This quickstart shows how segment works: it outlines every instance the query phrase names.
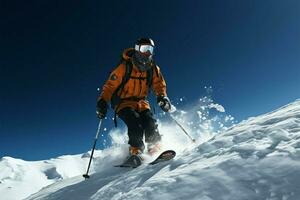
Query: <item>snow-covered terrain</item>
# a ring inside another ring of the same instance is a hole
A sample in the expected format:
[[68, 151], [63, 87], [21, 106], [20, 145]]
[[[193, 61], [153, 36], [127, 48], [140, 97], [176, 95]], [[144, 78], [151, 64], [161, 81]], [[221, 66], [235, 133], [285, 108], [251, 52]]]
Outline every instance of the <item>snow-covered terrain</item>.
[[55, 159], [48, 160], [42, 161], [25, 161], [20, 159], [16, 159], [9, 157], [5, 157], [1, 158], [0, 163], [0, 199], [7, 200], [19, 200], [24, 198], [46, 186], [58, 181], [64, 179], [76, 176], [82, 174], [86, 167], [86, 163], [82, 161], [87, 159], [83, 155], [67, 156], [62, 156]]
[[[160, 121], [160, 129], [164, 136], [163, 143], [165, 149], [173, 149], [177, 151], [177, 155], [174, 160], [152, 166], [145, 164], [136, 169], [118, 168], [112, 167], [126, 157], [127, 147], [123, 131], [118, 129], [110, 133], [113, 141], [113, 147], [97, 152], [93, 164], [90, 179], [84, 180], [82, 175], [85, 171], [88, 160], [88, 154], [72, 156], [64, 156], [48, 161], [28, 162], [7, 157], [2, 158], [0, 162], [0, 187], [1, 199], [21, 199], [32, 193], [26, 200], [49, 199], [50, 200], [67, 199], [81, 200], [86, 199], [116, 200], [121, 199], [165, 199], [226, 200], [300, 200], [300, 99], [292, 103], [267, 114], [251, 118], [227, 129], [224, 123], [232, 120], [231, 116], [209, 116], [206, 109], [214, 109], [218, 112], [224, 113], [224, 108], [218, 104], [210, 103], [205, 106], [199, 106], [191, 112], [178, 111], [176, 117], [198, 141], [194, 144], [171, 122]], [[149, 162], [151, 158], [147, 157], [145, 162]], [[32, 194], [43, 187], [39, 192]]]

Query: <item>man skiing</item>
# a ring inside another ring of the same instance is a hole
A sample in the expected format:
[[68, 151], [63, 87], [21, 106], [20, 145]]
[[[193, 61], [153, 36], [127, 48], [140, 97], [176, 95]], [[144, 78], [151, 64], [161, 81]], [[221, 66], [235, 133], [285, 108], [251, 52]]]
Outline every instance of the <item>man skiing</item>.
[[166, 92], [166, 83], [159, 68], [155, 63], [153, 58], [154, 52], [154, 43], [152, 39], [148, 38], [142, 38], [136, 41], [135, 48], [125, 49], [122, 55], [122, 61], [112, 72], [104, 85], [101, 93], [97, 100], [96, 112], [98, 117], [101, 119], [105, 118], [107, 111], [109, 102], [111, 102], [113, 108], [118, 116], [124, 121], [127, 126], [129, 139], [128, 144], [130, 145], [129, 150], [130, 155], [139, 155], [145, 151], [145, 145], [143, 142], [143, 138], [145, 135], [145, 141], [147, 144], [147, 149], [150, 154], [156, 153], [160, 148], [161, 135], [159, 133], [156, 122], [150, 109], [150, 105], [147, 99], [148, 92], [152, 89], [157, 97], [157, 103], [159, 104], [163, 111], [168, 112], [171, 108], [171, 104]]

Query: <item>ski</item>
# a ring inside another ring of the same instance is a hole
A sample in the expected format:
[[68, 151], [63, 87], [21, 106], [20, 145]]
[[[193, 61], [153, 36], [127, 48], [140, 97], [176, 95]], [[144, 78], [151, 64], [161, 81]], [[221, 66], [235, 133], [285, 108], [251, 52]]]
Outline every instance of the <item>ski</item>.
[[[115, 165], [115, 167], [122, 167], [135, 168], [141, 165], [143, 160], [140, 156], [134, 155], [132, 155], [123, 163], [119, 165]], [[158, 163], [167, 161], [172, 159], [176, 156], [176, 152], [172, 150], [169, 150], [162, 152], [155, 160], [149, 163], [149, 165], [154, 165]]]
[[172, 150], [168, 150], [163, 152], [162, 152], [155, 160], [150, 163], [149, 164], [149, 165], [153, 165], [158, 163], [167, 161], [172, 159], [176, 156], [176, 152]]

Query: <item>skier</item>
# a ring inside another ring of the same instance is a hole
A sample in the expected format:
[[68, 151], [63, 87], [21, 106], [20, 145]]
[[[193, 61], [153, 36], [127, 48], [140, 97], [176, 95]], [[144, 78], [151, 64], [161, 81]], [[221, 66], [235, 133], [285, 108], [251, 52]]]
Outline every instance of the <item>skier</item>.
[[161, 138], [157, 127], [157, 123], [150, 109], [150, 106], [147, 100], [148, 92], [152, 89], [157, 97], [157, 103], [165, 113], [171, 110], [171, 104], [166, 92], [166, 83], [159, 68], [155, 63], [153, 58], [155, 45], [152, 39], [148, 38], [142, 38], [137, 40], [134, 48], [128, 48], [123, 51], [121, 62], [111, 73], [104, 85], [101, 93], [97, 100], [96, 112], [99, 119], [103, 119], [106, 115], [108, 107], [108, 103], [111, 102], [112, 106], [116, 114], [122, 119], [127, 126], [129, 139], [128, 144], [130, 145], [129, 150], [130, 155], [139, 155], [143, 153], [145, 149], [145, 145], [143, 142], [143, 138], [145, 135], [145, 141], [147, 144], [147, 149], [150, 154], [155, 153], [160, 150], [161, 146], [160, 142]]

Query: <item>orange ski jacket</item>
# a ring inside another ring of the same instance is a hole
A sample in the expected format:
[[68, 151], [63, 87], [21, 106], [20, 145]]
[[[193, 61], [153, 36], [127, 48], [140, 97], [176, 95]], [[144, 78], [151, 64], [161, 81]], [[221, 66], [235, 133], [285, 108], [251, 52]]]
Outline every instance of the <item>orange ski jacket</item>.
[[[122, 109], [126, 107], [132, 108], [140, 112], [147, 109], [151, 109], [149, 103], [146, 98], [147, 97], [149, 88], [146, 81], [147, 72], [142, 72], [133, 64], [132, 72], [130, 77], [136, 77], [134, 78], [129, 78], [128, 82], [124, 86], [122, 90], [118, 92], [118, 96], [122, 99], [121, 100], [120, 104], [114, 107], [114, 108], [117, 113]], [[102, 91], [98, 99], [104, 99], [107, 103], [111, 101], [112, 96], [115, 91], [122, 82], [122, 78], [126, 75], [125, 74], [126, 67], [124, 63], [119, 64], [115, 70], [110, 73], [109, 79], [105, 83], [102, 89]], [[152, 81], [152, 88], [156, 96], [167, 96], [166, 89], [166, 83], [163, 77], [159, 67], [156, 65], [152, 68], [156, 67], [158, 69], [152, 69], [157, 71], [158, 73], [153, 72]], [[124, 50], [122, 55], [124, 60], [132, 62], [130, 56], [128, 56], [128, 52], [134, 50], [131, 48]], [[129, 98], [136, 98], [134, 100]], [[139, 76], [139, 79], [135, 78]]]

